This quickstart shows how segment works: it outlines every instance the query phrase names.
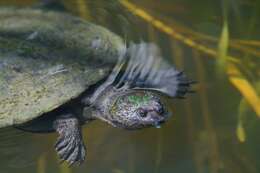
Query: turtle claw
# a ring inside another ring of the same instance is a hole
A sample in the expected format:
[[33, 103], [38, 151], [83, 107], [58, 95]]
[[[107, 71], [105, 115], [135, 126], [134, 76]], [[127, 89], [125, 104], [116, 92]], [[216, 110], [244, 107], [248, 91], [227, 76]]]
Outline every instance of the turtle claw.
[[76, 163], [81, 164], [85, 159], [86, 149], [84, 144], [83, 141], [81, 133], [81, 129], [78, 122], [78, 119], [74, 118], [58, 119], [55, 122], [55, 126], [54, 126], [56, 130], [59, 134], [59, 136], [55, 145], [55, 151], [56, 149], [58, 155], [61, 160], [61, 163], [65, 161], [71, 166], [75, 164]]

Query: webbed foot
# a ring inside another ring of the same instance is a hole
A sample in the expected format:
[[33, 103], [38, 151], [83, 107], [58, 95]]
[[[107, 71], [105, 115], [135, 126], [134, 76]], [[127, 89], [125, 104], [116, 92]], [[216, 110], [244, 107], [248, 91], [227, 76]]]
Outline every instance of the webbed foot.
[[85, 159], [86, 149], [82, 139], [81, 128], [79, 121], [76, 117], [70, 116], [66, 116], [68, 117], [61, 117], [54, 121], [54, 127], [59, 134], [59, 136], [55, 145], [55, 150], [56, 150], [61, 161], [67, 161], [69, 165], [71, 165], [75, 163], [81, 164]]

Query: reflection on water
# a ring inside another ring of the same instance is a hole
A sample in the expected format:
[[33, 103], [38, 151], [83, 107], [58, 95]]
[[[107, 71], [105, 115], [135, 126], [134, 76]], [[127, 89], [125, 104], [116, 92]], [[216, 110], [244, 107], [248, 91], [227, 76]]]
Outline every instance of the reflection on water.
[[[155, 42], [162, 48], [162, 52], [168, 60], [175, 63], [178, 68], [184, 69], [191, 78], [198, 80], [197, 93], [184, 100], [177, 100], [169, 103], [174, 115], [169, 122], [159, 129], [154, 128], [137, 131], [127, 131], [113, 128], [106, 124], [96, 121], [84, 127], [84, 136], [87, 146], [87, 161], [80, 167], [69, 168], [58, 163], [53, 147], [57, 134], [34, 134], [22, 132], [12, 128], [2, 129], [0, 133], [0, 171], [5, 173], [26, 172], [48, 173], [57, 172], [67, 173], [76, 172], [95, 172], [132, 173], [136, 172], [163, 173], [181, 172], [196, 173], [256, 173], [260, 171], [260, 160], [258, 150], [260, 142], [258, 135], [260, 131], [260, 125], [258, 116], [260, 116], [259, 85], [260, 46], [259, 37], [259, 2], [241, 0], [223, 4], [218, 1], [193, 1], [163, 0], [159, 1], [151, 0], [134, 0], [130, 1], [122, 0], [99, 0], [95, 1], [81, 0], [60, 0], [69, 12], [104, 26], [119, 34], [128, 41], [135, 40], [149, 40]], [[0, 6], [12, 5], [27, 6], [37, 3], [35, 0], [1, 0]]]

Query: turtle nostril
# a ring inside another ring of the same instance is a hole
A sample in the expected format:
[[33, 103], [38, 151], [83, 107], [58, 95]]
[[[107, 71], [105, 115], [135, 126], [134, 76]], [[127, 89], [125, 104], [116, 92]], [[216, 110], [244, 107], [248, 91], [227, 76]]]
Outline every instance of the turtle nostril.
[[164, 108], [162, 107], [161, 107], [157, 110], [158, 114], [163, 115], [165, 112]]

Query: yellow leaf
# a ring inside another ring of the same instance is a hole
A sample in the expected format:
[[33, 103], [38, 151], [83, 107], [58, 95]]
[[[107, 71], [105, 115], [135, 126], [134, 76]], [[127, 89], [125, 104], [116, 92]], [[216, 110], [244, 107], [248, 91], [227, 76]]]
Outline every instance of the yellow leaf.
[[84, 0], [77, 0], [76, 3], [78, 6], [79, 13], [82, 18], [90, 20], [91, 18], [91, 17], [87, 4], [88, 3]]
[[242, 125], [240, 123], [237, 127], [236, 132], [238, 138], [240, 142], [245, 142], [246, 138], [245, 130], [244, 129]]
[[253, 109], [256, 113], [259, 118], [260, 118], [260, 99], [255, 89], [254, 88], [246, 78], [244, 77], [236, 66], [230, 63], [228, 66], [227, 72], [228, 72], [230, 82], [237, 88], [248, 103]]

